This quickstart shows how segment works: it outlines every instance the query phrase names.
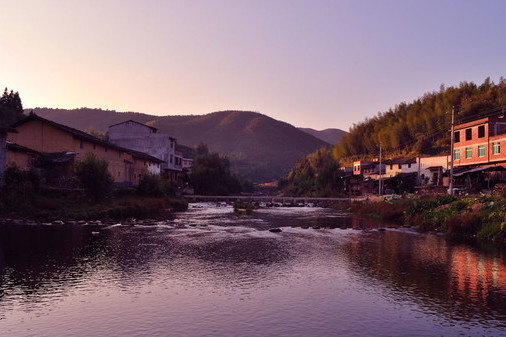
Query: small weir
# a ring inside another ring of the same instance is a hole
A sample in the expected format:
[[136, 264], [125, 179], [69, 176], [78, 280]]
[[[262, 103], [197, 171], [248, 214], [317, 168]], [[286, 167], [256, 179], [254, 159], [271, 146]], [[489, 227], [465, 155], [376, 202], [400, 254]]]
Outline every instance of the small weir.
[[312, 204], [320, 206], [327, 206], [337, 202], [355, 202], [364, 200], [364, 197], [346, 198], [333, 198], [299, 197], [273, 196], [218, 196], [196, 195], [186, 195], [183, 197], [191, 202], [213, 201], [230, 202], [252, 202], [288, 205], [294, 205], [301, 204], [305, 205]]

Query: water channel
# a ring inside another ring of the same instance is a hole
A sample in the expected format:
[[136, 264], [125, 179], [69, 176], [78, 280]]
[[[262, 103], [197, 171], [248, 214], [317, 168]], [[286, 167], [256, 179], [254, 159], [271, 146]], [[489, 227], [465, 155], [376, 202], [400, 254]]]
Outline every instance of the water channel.
[[[447, 240], [432, 234], [420, 234], [408, 228], [389, 228], [384, 224], [340, 213], [334, 210], [314, 207], [260, 209], [249, 215], [235, 215], [231, 207], [222, 204], [199, 203], [191, 205], [189, 210], [164, 221], [139, 224], [67, 224], [63, 225], [23, 224], [0, 224], [0, 336], [409, 336], [506, 336], [506, 253], [496, 248]], [[282, 228], [282, 233], [272, 233], [268, 228]]]

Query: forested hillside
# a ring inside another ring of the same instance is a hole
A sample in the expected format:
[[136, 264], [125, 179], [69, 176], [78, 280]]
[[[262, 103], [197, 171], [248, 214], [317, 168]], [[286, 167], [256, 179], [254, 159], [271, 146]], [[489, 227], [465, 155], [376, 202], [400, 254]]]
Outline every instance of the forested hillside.
[[333, 155], [341, 162], [348, 162], [352, 159], [364, 157], [377, 156], [380, 143], [387, 156], [399, 154], [435, 154], [449, 151], [449, 142], [452, 107], [456, 108], [456, 122], [475, 116], [479, 116], [499, 111], [506, 107], [506, 82], [502, 77], [496, 85], [488, 77], [480, 86], [470, 82], [463, 82], [457, 87], [441, 87], [439, 91], [425, 94], [420, 98], [410, 103], [401, 103], [394, 108], [353, 126], [347, 134], [334, 146]]

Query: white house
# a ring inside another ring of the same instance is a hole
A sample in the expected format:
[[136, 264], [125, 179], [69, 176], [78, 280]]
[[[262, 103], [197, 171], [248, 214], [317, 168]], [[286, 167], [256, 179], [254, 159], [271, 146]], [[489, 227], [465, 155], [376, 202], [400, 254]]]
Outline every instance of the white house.
[[437, 184], [441, 183], [441, 175], [449, 169], [450, 163], [450, 155], [441, 155], [439, 156], [430, 156], [408, 157], [404, 157], [385, 160], [385, 178], [397, 176], [402, 173], [416, 173], [418, 178], [418, 183], [421, 184], [426, 182], [430, 184]]
[[164, 161], [161, 168], [170, 181], [177, 182], [180, 177], [182, 170], [180, 162], [180, 155], [176, 156], [176, 139], [165, 133], [159, 133], [157, 128], [131, 120], [124, 122], [109, 126], [108, 135], [110, 142], [120, 146], [149, 154]]

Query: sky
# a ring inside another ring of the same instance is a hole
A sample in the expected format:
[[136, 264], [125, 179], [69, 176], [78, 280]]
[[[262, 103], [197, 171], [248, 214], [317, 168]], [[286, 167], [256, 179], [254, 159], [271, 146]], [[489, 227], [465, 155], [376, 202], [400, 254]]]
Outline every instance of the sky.
[[462, 81], [481, 83], [488, 76], [496, 84], [506, 73], [506, 1], [496, 0], [249, 0], [1, 0], [0, 21], [0, 87], [19, 92], [24, 108], [46, 107], [71, 109], [83, 107], [140, 112], [156, 115], [199, 115], [224, 110], [244, 110], [255, 111], [299, 127], [348, 129], [352, 126], [404, 102], [410, 102], [429, 92], [438, 91], [441, 85], [458, 86]]

